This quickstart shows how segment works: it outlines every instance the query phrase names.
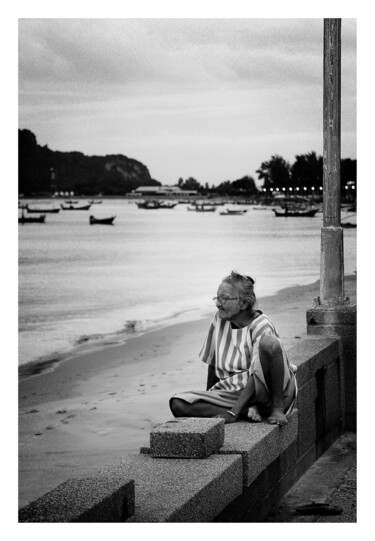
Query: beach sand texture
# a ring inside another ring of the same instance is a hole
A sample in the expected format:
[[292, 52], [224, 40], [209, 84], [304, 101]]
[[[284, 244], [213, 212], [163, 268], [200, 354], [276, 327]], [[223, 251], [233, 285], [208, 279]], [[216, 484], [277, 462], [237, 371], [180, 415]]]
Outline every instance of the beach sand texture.
[[[124, 344], [81, 355], [62, 362], [48, 372], [24, 378], [19, 381], [19, 507], [23, 506], [70, 478], [94, 474], [101, 468], [116, 462], [125, 454], [138, 453], [141, 446], [148, 446], [150, 430], [156, 425], [172, 418], [167, 401], [177, 391], [205, 388], [207, 367], [197, 359], [209, 325], [209, 317], [197, 321], [180, 324], [149, 332], [130, 339]], [[273, 320], [286, 349], [306, 337], [306, 310], [319, 294], [319, 282], [309, 285], [284, 289], [276, 295], [259, 299], [259, 308]], [[345, 281], [345, 294], [350, 297], [351, 304], [356, 304], [356, 276], [348, 276]]]

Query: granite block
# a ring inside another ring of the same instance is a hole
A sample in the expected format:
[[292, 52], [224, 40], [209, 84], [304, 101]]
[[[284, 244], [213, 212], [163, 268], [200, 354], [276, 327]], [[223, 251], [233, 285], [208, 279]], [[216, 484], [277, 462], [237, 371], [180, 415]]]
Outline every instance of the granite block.
[[297, 372], [296, 376], [299, 387], [305, 384], [309, 379], [313, 378], [316, 370], [333, 361], [336, 357], [340, 355], [340, 341], [335, 337], [321, 337], [317, 336], [315, 337], [306, 339], [289, 349], [287, 353], [289, 361], [297, 366]]
[[155, 458], [205, 458], [218, 451], [224, 442], [224, 420], [213, 418], [177, 418], [159, 425], [152, 430], [150, 434], [150, 445], [151, 455]]
[[[224, 456], [216, 454], [204, 459], [179, 459], [179, 458], [156, 460], [147, 455], [129, 455], [123, 458], [119, 464], [111, 467], [109, 475], [130, 476], [135, 480], [135, 512], [128, 522], [144, 523], [159, 522], [210, 522], [233, 500], [242, 493], [242, 461], [240, 455]], [[109, 472], [107, 468], [103, 473]]]
[[243, 482], [244, 486], [249, 486], [269, 464], [279, 457], [281, 453], [291, 445], [297, 439], [298, 425], [298, 411], [294, 410], [290, 416], [288, 424], [284, 426], [272, 425], [266, 422], [256, 423], [242, 422], [226, 425], [224, 446], [220, 449], [219, 454], [241, 454], [243, 462]]
[[326, 400], [326, 429], [330, 430], [334, 426], [343, 421], [344, 416], [343, 403], [343, 396], [344, 390], [342, 386], [341, 370], [340, 365], [340, 360], [338, 357], [335, 362], [331, 363], [326, 370], [325, 392]]
[[298, 441], [298, 452], [299, 456], [303, 455], [315, 442], [317, 437], [316, 422], [315, 401], [317, 397], [317, 391], [315, 378], [310, 380], [298, 390], [297, 405], [299, 418]]
[[61, 523], [70, 522], [125, 522], [134, 512], [134, 481], [122, 475], [118, 476], [103, 476], [99, 474], [95, 476], [82, 478], [73, 478], [59, 485], [54, 489], [28, 505], [19, 510], [19, 522], [57, 522]]

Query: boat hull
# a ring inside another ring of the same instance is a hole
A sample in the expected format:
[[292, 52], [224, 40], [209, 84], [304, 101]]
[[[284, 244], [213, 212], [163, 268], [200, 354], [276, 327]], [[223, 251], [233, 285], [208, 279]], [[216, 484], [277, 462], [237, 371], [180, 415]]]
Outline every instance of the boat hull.
[[98, 219], [93, 216], [91, 216], [90, 215], [89, 220], [90, 225], [94, 225], [98, 224], [105, 225], [113, 225], [113, 222], [116, 216], [106, 218]]
[[43, 215], [36, 217], [22, 216], [18, 218], [18, 223], [22, 224], [29, 223], [44, 223], [45, 221], [46, 216], [44, 215]]
[[282, 211], [277, 211], [276, 209], [272, 209], [276, 217], [314, 217], [318, 211], [320, 209], [314, 209], [306, 211], [294, 211], [290, 210], [290, 211], [286, 209]]
[[56, 208], [48, 209], [49, 208], [42, 209], [34, 208], [30, 208], [27, 206], [25, 208], [29, 214], [33, 214], [31, 213], [37, 214], [56, 213], [60, 212], [60, 208]]
[[91, 204], [83, 206], [77, 207], [76, 207], [72, 205], [67, 206], [61, 205], [61, 209], [64, 210], [89, 210], [91, 206]]

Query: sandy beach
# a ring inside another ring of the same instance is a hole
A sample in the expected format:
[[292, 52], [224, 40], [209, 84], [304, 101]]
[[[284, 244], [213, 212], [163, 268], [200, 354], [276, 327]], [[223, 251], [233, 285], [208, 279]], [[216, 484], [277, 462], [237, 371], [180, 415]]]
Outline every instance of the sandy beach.
[[[19, 506], [25, 505], [69, 478], [93, 474], [101, 468], [116, 462], [125, 454], [139, 452], [139, 448], [149, 444], [149, 433], [154, 425], [171, 418], [168, 403], [169, 397], [179, 390], [205, 389], [206, 366], [199, 362], [198, 355], [208, 328], [209, 317], [152, 331], [130, 339], [124, 345], [117, 345], [93, 352], [82, 354], [51, 367], [50, 371], [20, 379], [19, 386]], [[306, 308], [313, 306], [314, 298], [319, 295], [319, 282], [310, 285], [285, 289], [274, 296], [258, 299], [259, 308], [274, 321], [286, 349], [306, 337]], [[356, 304], [356, 276], [347, 276], [345, 282], [345, 292], [352, 304]]]

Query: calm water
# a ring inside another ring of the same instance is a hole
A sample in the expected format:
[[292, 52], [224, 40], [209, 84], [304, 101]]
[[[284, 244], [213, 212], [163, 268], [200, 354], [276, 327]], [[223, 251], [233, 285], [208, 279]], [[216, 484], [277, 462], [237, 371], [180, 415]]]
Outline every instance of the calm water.
[[[222, 278], [233, 269], [252, 275], [256, 282], [257, 297], [275, 293], [284, 287], [311, 283], [319, 279], [321, 213], [314, 218], [275, 218], [271, 210], [255, 210], [250, 206], [244, 216], [220, 216], [219, 209], [214, 213], [188, 212], [186, 205], [179, 205], [173, 209], [143, 210], [125, 200], [103, 200], [102, 205], [93, 205], [89, 211], [61, 211], [57, 214], [47, 214], [45, 224], [27, 224], [19, 227], [19, 364], [68, 353], [81, 344], [93, 345], [104, 336], [110, 341], [122, 340], [132, 331], [141, 332], [151, 327], [196, 318], [215, 310], [212, 299]], [[356, 229], [349, 229], [344, 232], [345, 273], [349, 274], [356, 270]], [[88, 225], [88, 214], [98, 217], [117, 216], [113, 226]], [[42, 201], [39, 206], [45, 206], [48, 202]]]

